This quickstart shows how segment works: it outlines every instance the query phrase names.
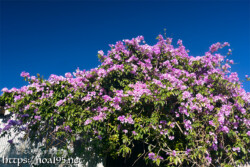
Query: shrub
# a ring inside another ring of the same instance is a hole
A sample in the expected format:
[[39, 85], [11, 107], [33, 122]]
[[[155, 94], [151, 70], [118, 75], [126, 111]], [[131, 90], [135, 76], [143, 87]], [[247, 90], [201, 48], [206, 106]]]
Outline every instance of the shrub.
[[[43, 141], [46, 147], [49, 148], [59, 142], [58, 147], [69, 151], [68, 146], [78, 140], [84, 141], [89, 140], [95, 143], [92, 147], [97, 148], [99, 156], [111, 156], [115, 158], [120, 156], [129, 157], [134, 150], [135, 143], [146, 146], [143, 152], [138, 153], [138, 158], [144, 159], [148, 164], [163, 165], [203, 165], [207, 166], [226, 165], [233, 165], [248, 161], [249, 148], [250, 124], [249, 116], [250, 100], [250, 93], [244, 90], [237, 74], [229, 71], [232, 60], [225, 60], [226, 56], [222, 56], [217, 50], [230, 45], [226, 42], [213, 44], [205, 55], [196, 57], [190, 56], [180, 40], [176, 49], [171, 43], [171, 38], [164, 38], [159, 34], [157, 44], [151, 46], [146, 44], [142, 36], [128, 40], [120, 41], [113, 45], [105, 56], [103, 51], [98, 51], [98, 56], [102, 63], [99, 67], [88, 71], [78, 69], [72, 74], [67, 72], [64, 76], [51, 75], [47, 81], [39, 76], [35, 77], [25, 72], [20, 73], [30, 84], [19, 89], [2, 89], [3, 93], [0, 98], [0, 102], [15, 116], [17, 120], [9, 120], [7, 125], [2, 130], [2, 135], [6, 134], [13, 128], [18, 131], [25, 131], [32, 141]], [[77, 146], [78, 150], [86, 148], [86, 142], [79, 142], [82, 144]]]

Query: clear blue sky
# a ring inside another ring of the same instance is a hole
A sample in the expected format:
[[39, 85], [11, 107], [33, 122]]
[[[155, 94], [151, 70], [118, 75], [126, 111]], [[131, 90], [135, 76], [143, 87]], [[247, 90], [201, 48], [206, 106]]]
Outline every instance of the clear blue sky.
[[[100, 63], [97, 57], [97, 50], [108, 50], [108, 44], [113, 44], [117, 41], [143, 35], [149, 44], [155, 44], [158, 33], [164, 33], [164, 28], [167, 28], [167, 36], [174, 38], [174, 44], [178, 39], [182, 39], [183, 43], [193, 56], [202, 55], [207, 51], [210, 45], [216, 42], [230, 42], [233, 52], [232, 58], [236, 63], [231, 70], [237, 72], [242, 80], [246, 74], [250, 75], [250, 0], [190, 1], [149, 1], [145, 2], [139, 1], [131, 1], [127, 2], [123, 1], [63, 1], [28, 1], [1, 1], [1, 29], [0, 90], [4, 87], [10, 88], [15, 87], [19, 88], [26, 84], [20, 76], [21, 71], [25, 71], [30, 72], [32, 76], [39, 73], [46, 78], [51, 74], [63, 75], [67, 72], [72, 72], [78, 67], [81, 69], [89, 69], [97, 67]], [[250, 89], [250, 82], [245, 82], [244, 87], [249, 93]]]

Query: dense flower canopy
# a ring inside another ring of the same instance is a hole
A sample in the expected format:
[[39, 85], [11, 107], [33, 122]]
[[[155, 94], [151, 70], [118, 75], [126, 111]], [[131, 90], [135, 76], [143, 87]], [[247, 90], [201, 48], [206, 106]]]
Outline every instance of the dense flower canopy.
[[[216, 51], [230, 44], [226, 42], [213, 44], [203, 56], [192, 57], [183, 45], [181, 40], [177, 41], [178, 48], [173, 47], [171, 38], [164, 39], [162, 35], [158, 35], [158, 43], [152, 46], [146, 44], [142, 36], [128, 40], [119, 41], [114, 45], [110, 45], [110, 49], [106, 56], [102, 50], [97, 53], [102, 63], [99, 67], [88, 71], [78, 69], [73, 73], [66, 73], [65, 77], [52, 74], [47, 81], [39, 76], [35, 77], [26, 72], [20, 73], [30, 84], [19, 89], [13, 88], [9, 91], [6, 87], [2, 89], [1, 103], [4, 107], [15, 115], [16, 120], [10, 120], [1, 131], [3, 135], [9, 132], [11, 128], [26, 132], [34, 141], [38, 139], [49, 140], [48, 134], [52, 133], [54, 137], [50, 143], [59, 139], [65, 139], [66, 143], [71, 143], [77, 140], [90, 139], [98, 143], [97, 147], [102, 148], [99, 154], [106, 155], [127, 157], [133, 152], [134, 142], [136, 141], [147, 146], [137, 157], [145, 159], [147, 163], [175, 165], [181, 164], [212, 165], [241, 163], [248, 160], [249, 149], [250, 123], [249, 115], [250, 105], [250, 93], [244, 90], [237, 74], [230, 71], [230, 64], [235, 63]], [[68, 144], [59, 145], [65, 149]], [[80, 147], [85, 147], [84, 142]], [[228, 54], [232, 54], [230, 48]]]

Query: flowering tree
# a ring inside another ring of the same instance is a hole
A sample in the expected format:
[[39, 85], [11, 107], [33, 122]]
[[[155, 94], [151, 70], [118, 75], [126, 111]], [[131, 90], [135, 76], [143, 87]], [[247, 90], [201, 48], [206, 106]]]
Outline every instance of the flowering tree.
[[[98, 148], [100, 156], [129, 157], [134, 151], [135, 142], [145, 146], [144, 150], [136, 156], [140, 159], [145, 159], [146, 163], [160, 165], [188, 165], [204, 166], [233, 165], [248, 161], [249, 151], [250, 121], [249, 117], [250, 103], [250, 93], [244, 90], [237, 74], [229, 71], [232, 60], [225, 60], [225, 56], [218, 54], [217, 50], [230, 45], [226, 42], [213, 44], [205, 55], [200, 57], [191, 57], [179, 39], [177, 48], [171, 45], [172, 39], [163, 37], [159, 34], [157, 44], [151, 46], [146, 44], [142, 36], [128, 40], [120, 41], [113, 45], [105, 56], [103, 51], [98, 51], [98, 56], [102, 63], [98, 68], [87, 71], [77, 69], [73, 74], [67, 72], [64, 76], [51, 75], [48, 80], [33, 76], [25, 72], [20, 73], [30, 84], [19, 89], [13, 88], [9, 90], [3, 87], [0, 99], [1, 105], [15, 115], [16, 120], [10, 120], [1, 131], [2, 135], [6, 134], [13, 128], [18, 131], [24, 131], [34, 142], [38, 140], [43, 141], [47, 149], [55, 143], [61, 142], [58, 147], [66, 149], [77, 141], [89, 140], [95, 143], [93, 147]], [[80, 142], [82, 146], [78, 145], [78, 151], [86, 147], [86, 142]]]

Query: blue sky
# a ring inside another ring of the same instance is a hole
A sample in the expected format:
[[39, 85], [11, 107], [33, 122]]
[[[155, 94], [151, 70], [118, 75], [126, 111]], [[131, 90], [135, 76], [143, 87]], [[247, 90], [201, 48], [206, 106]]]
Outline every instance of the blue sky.
[[[114, 44], [117, 40], [128, 39], [140, 35], [144, 36], [147, 43], [152, 44], [156, 43], [157, 34], [164, 33], [165, 27], [167, 31], [167, 36], [174, 38], [174, 44], [178, 39], [182, 39], [183, 43], [193, 56], [203, 55], [213, 43], [226, 41], [230, 43], [234, 54], [229, 57], [234, 60], [236, 64], [232, 66], [232, 71], [238, 72], [240, 79], [244, 79], [244, 75], [250, 75], [250, 0], [188, 1], [127, 1], [79, 1], [39, 1], [0, 1], [1, 10], [0, 77], [0, 90], [4, 87], [10, 88], [15, 87], [19, 88], [26, 84], [20, 76], [21, 71], [25, 71], [30, 72], [32, 76], [39, 73], [46, 78], [51, 74], [63, 75], [67, 72], [73, 72], [78, 67], [81, 69], [89, 69], [97, 67], [100, 63], [97, 57], [97, 50], [104, 50], [105, 52], [109, 49], [108, 44]], [[244, 85], [245, 90], [250, 91], [250, 82], [245, 82]]]

